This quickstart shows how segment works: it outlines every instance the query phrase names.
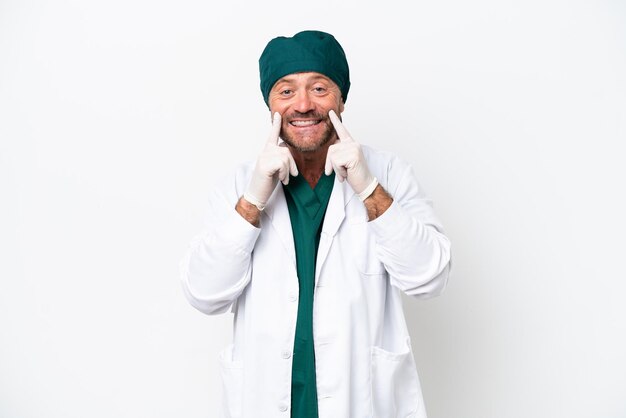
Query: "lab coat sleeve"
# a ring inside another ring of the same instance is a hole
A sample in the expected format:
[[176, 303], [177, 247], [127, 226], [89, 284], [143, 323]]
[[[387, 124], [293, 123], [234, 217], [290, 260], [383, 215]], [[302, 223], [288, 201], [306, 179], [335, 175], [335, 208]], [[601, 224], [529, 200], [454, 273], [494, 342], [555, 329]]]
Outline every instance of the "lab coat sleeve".
[[446, 286], [451, 267], [451, 259], [450, 242], [434, 213], [432, 204], [418, 184], [411, 167], [396, 157], [390, 161], [385, 174], [386, 180], [384, 186], [394, 199], [392, 204], [380, 217], [368, 223], [376, 238], [376, 256], [384, 265], [392, 285], [409, 295], [419, 298], [426, 298], [439, 295]]
[[239, 198], [238, 181], [234, 185], [222, 184], [211, 193], [204, 230], [192, 240], [186, 253], [180, 263], [180, 277], [184, 293], [191, 305], [207, 314], [219, 314], [225, 312], [243, 291], [250, 281], [251, 275], [251, 255], [260, 230], [243, 219], [235, 210], [236, 203]]

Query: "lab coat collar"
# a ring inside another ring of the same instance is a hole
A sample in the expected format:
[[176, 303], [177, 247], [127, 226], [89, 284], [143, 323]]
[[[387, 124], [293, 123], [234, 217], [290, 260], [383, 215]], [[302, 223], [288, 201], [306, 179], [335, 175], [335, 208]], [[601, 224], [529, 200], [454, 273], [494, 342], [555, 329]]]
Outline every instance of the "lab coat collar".
[[275, 188], [263, 212], [269, 218], [272, 227], [278, 235], [283, 246], [294, 266], [296, 266], [295, 249], [289, 213], [283, 188], [281, 183], [279, 182]]
[[318, 250], [316, 263], [315, 282], [316, 289], [318, 287], [320, 275], [330, 249], [335, 235], [337, 232], [345, 217], [345, 207], [353, 196], [354, 192], [347, 181], [340, 182], [335, 175], [335, 181], [323, 223]]
[[326, 234], [331, 237], [334, 237], [345, 217], [345, 208], [348, 203], [354, 194], [353, 190], [347, 181], [339, 182], [338, 178], [336, 175], [335, 178], [333, 188], [322, 227], [322, 235]]
[[[333, 187], [324, 219], [318, 252], [318, 257], [316, 265], [316, 282], [320, 270], [325, 260], [333, 238], [338, 230], [345, 217], [345, 207], [355, 193], [347, 181], [339, 182], [336, 175]], [[296, 266], [295, 252], [295, 248], [287, 203], [282, 185], [278, 183], [267, 204], [264, 213], [269, 219], [273, 228], [277, 233], [286, 252], [292, 261], [293, 265]]]

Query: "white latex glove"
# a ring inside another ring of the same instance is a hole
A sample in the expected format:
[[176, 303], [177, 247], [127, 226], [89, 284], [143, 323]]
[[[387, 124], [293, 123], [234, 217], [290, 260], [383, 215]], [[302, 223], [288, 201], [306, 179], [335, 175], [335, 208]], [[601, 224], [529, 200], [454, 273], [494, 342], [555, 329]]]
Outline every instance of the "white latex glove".
[[328, 150], [325, 167], [325, 174], [330, 175], [334, 170], [339, 181], [341, 182], [345, 179], [362, 201], [366, 199], [374, 190], [378, 184], [377, 179], [371, 174], [366, 162], [359, 143], [354, 140], [346, 129], [333, 110], [329, 110], [329, 117], [337, 133], [338, 137], [337, 142], [330, 146]]
[[277, 111], [274, 115], [271, 132], [264, 148], [257, 160], [253, 175], [247, 188], [243, 195], [244, 199], [256, 206], [259, 210], [263, 210], [273, 191], [279, 179], [283, 184], [287, 185], [289, 181], [289, 175], [298, 176], [298, 171], [295, 162], [289, 150], [284, 143], [280, 144], [279, 136], [281, 127], [281, 116]]

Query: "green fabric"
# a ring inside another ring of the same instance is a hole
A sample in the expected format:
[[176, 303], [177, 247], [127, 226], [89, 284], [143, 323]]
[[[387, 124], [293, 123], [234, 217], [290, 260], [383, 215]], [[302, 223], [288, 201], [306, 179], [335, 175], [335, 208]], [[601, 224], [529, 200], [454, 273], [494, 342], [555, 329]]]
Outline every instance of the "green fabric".
[[323, 220], [334, 183], [334, 173], [330, 176], [322, 175], [315, 188], [311, 188], [301, 175], [291, 177], [288, 185], [284, 186], [286, 199], [289, 211], [294, 240], [299, 284], [299, 301], [293, 356], [291, 413], [292, 418], [318, 418], [315, 366], [315, 356], [313, 340], [313, 309], [316, 260]]
[[302, 31], [291, 37], [276, 37], [267, 44], [259, 60], [260, 80], [260, 86], [265, 102], [269, 107], [268, 99], [269, 93], [276, 81], [289, 74], [308, 71], [321, 73], [333, 80], [340, 88], [344, 103], [347, 99], [350, 83], [348, 63], [343, 49], [333, 35], [319, 31]]

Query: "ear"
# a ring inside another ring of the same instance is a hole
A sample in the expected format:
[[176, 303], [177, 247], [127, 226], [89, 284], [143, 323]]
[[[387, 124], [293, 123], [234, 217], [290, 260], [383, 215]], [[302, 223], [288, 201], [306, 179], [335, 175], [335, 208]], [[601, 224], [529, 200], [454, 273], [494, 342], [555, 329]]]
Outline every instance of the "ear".
[[340, 102], [339, 107], [338, 109], [340, 114], [343, 113], [344, 109], [344, 104], [343, 97]]

